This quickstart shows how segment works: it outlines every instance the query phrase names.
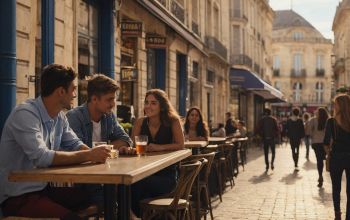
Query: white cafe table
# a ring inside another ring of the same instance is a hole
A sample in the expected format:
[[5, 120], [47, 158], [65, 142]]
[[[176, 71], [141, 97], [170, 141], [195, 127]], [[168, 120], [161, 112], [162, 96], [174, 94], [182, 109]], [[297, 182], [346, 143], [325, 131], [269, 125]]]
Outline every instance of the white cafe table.
[[[59, 166], [40, 169], [13, 171], [9, 176], [9, 181], [24, 182], [30, 181], [47, 182], [76, 183], [95, 183], [104, 185], [104, 196], [105, 200], [104, 219], [116, 219], [116, 199], [118, 199], [118, 219], [130, 220], [130, 200], [129, 196], [130, 190], [130, 185], [163, 169], [182, 160], [191, 155], [191, 151], [186, 149], [183, 150], [154, 153], [149, 153], [145, 156], [140, 157], [136, 156], [121, 156], [115, 159], [109, 159], [105, 164], [95, 164], [89, 163], [71, 166]], [[118, 198], [115, 197], [115, 188], [118, 183]]]
[[227, 139], [226, 137], [209, 137], [209, 144], [213, 145], [214, 144], [225, 144], [225, 143]]

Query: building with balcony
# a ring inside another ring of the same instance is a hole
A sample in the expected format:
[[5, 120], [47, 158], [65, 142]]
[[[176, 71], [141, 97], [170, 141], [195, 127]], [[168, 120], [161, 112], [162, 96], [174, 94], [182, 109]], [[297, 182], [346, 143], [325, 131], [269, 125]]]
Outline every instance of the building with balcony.
[[333, 62], [334, 80], [335, 88], [337, 88], [345, 86], [350, 87], [350, 0], [342, 0], [339, 4], [336, 10], [336, 13], [334, 17], [332, 29], [334, 33], [334, 64]]
[[[271, 86], [269, 84], [273, 73], [271, 69], [272, 65], [270, 56], [271, 52], [271, 41], [272, 25], [274, 14], [267, 0], [255, 1], [257, 0], [232, 0], [230, 3], [230, 31], [231, 35], [230, 42], [230, 63], [231, 67], [230, 76], [231, 81], [230, 100], [230, 109], [234, 114], [236, 118], [246, 121], [248, 130], [252, 131], [260, 118], [262, 114], [266, 102], [282, 98], [282, 94]], [[255, 117], [247, 117], [252, 115]]]
[[330, 106], [332, 73], [331, 62], [332, 49], [333, 45], [330, 39], [325, 39], [318, 30], [317, 30], [306, 20], [301, 16], [292, 10], [275, 11], [276, 16], [273, 23], [272, 42], [272, 48], [273, 76], [271, 81], [274, 87], [283, 92], [288, 103], [274, 105], [278, 113], [284, 114], [289, 111], [291, 106], [297, 106], [301, 107], [303, 111], [313, 112], [318, 106]]
[[145, 92], [152, 88], [160, 88], [166, 91], [172, 103], [183, 117], [189, 107], [194, 106], [201, 108], [206, 119], [215, 123], [224, 121], [228, 103], [227, 97], [229, 84], [228, 78], [229, 64], [229, 32], [225, 31], [229, 28], [229, 0], [152, 0], [103, 0], [54, 0], [28, 1], [20, 0], [14, 1], [6, 0], [0, 2], [0, 7], [9, 8], [0, 19], [9, 21], [1, 27], [7, 34], [0, 37], [3, 44], [10, 48], [0, 47], [0, 84], [7, 85], [2, 88], [0, 99], [1, 106], [9, 106], [1, 113], [0, 128], [13, 107], [28, 98], [33, 98], [40, 95], [39, 79], [42, 67], [53, 62], [74, 67], [79, 73], [78, 82], [78, 96], [74, 105], [82, 104], [86, 99], [86, 78], [95, 73], [99, 72], [114, 78], [120, 86], [120, 93], [117, 103], [121, 105], [133, 106], [136, 118], [143, 115], [143, 103]]

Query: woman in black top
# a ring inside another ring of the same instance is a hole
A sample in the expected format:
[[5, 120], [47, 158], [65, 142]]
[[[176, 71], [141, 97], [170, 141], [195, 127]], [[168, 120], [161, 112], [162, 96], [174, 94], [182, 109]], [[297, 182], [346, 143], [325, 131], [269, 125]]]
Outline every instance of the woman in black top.
[[[184, 148], [184, 138], [179, 116], [172, 106], [164, 91], [157, 89], [151, 89], [146, 94], [144, 102], [144, 109], [145, 117], [140, 118], [136, 121], [132, 131], [132, 139], [134, 140], [137, 135], [148, 135], [148, 144], [145, 151], [149, 152], [179, 150]], [[170, 192], [175, 188], [177, 175], [175, 166], [171, 166], [159, 172], [132, 185], [132, 207], [135, 214], [140, 216], [139, 203], [140, 200], [159, 196]]]
[[188, 140], [193, 141], [208, 141], [209, 135], [209, 130], [206, 123], [203, 121], [203, 117], [201, 112], [199, 108], [195, 107], [193, 107], [188, 110], [185, 121], [184, 128], [185, 136], [186, 134], [188, 136]]
[[[340, 202], [341, 180], [343, 171], [345, 170], [347, 183], [347, 202], [346, 219], [350, 220], [350, 152], [350, 96], [345, 94], [337, 95], [334, 101], [334, 117], [327, 120], [324, 143], [326, 149], [327, 157], [330, 153], [330, 173], [332, 181], [332, 188], [333, 202], [335, 213], [335, 219], [341, 219]], [[330, 143], [332, 138], [332, 144]]]

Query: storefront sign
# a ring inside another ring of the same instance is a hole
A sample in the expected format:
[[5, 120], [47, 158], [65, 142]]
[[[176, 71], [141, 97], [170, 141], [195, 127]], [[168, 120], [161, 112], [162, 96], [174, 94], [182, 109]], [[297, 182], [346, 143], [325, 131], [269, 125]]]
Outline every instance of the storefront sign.
[[151, 35], [147, 34], [146, 37], [146, 47], [149, 48], [166, 48], [166, 37], [164, 37], [156, 35]]
[[125, 67], [121, 67], [121, 81], [136, 81], [137, 79], [137, 71], [136, 67], [130, 66], [123, 66]]
[[121, 34], [125, 36], [142, 36], [142, 22], [126, 21], [125, 21], [121, 23]]

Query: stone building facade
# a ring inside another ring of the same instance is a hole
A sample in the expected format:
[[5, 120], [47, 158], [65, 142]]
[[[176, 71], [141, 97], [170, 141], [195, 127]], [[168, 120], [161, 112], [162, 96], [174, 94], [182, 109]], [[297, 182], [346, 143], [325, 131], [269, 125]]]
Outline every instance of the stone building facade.
[[304, 111], [313, 112], [317, 107], [322, 106], [330, 107], [331, 89], [332, 72], [331, 61], [332, 49], [333, 45], [330, 39], [325, 39], [318, 30], [317, 30], [307, 21], [301, 16], [292, 10], [285, 10], [281, 11], [276, 11], [276, 15], [273, 26], [272, 39], [273, 74], [272, 83], [274, 87], [280, 90], [284, 93], [288, 103], [274, 105], [278, 114], [283, 115], [290, 111], [292, 106], [299, 106]]
[[344, 86], [349, 87], [350, 85], [350, 0], [342, 0], [339, 4], [336, 10], [336, 13], [334, 17], [332, 29], [334, 33], [334, 61], [333, 65], [334, 77], [334, 87], [339, 88]]
[[[232, 68], [230, 72], [231, 82], [230, 110], [234, 113], [235, 117], [240, 119], [246, 121], [248, 130], [252, 131], [262, 115], [263, 109], [270, 99], [277, 98], [271, 92], [282, 98], [282, 94], [269, 85], [271, 78], [271, 41], [272, 25], [274, 14], [267, 0], [258, 1], [254, 0], [234, 0], [230, 2], [230, 30], [231, 34], [230, 55], [230, 63]], [[254, 84], [260, 84], [257, 88]], [[246, 81], [243, 86], [242, 81]], [[251, 78], [245, 78], [251, 76]]]
[[[57, 0], [53, 1], [43, 0], [16, 0], [16, 37], [16, 47], [17, 53], [15, 77], [16, 83], [16, 104], [20, 103], [28, 98], [34, 98], [40, 94], [39, 81], [41, 69], [45, 60], [74, 67], [79, 73], [78, 81], [79, 87], [78, 97], [74, 105], [82, 104], [86, 99], [86, 78], [95, 73], [101, 72], [117, 80], [120, 87], [118, 105], [134, 106], [136, 118], [143, 115], [143, 101], [145, 92], [152, 88], [160, 88], [166, 91], [172, 103], [183, 117], [190, 106], [197, 106], [201, 109], [206, 120], [210, 120], [214, 123], [223, 122], [228, 105], [229, 82], [228, 78], [229, 64], [229, 46], [230, 40], [229, 31], [229, 15], [228, 0], [157, 0], [153, 1], [143, 0], [108, 0], [104, 1], [92, 0]], [[42, 29], [53, 27], [47, 33]], [[41, 51], [47, 51], [51, 60]], [[53, 22], [51, 26], [44, 25], [49, 21]]]

